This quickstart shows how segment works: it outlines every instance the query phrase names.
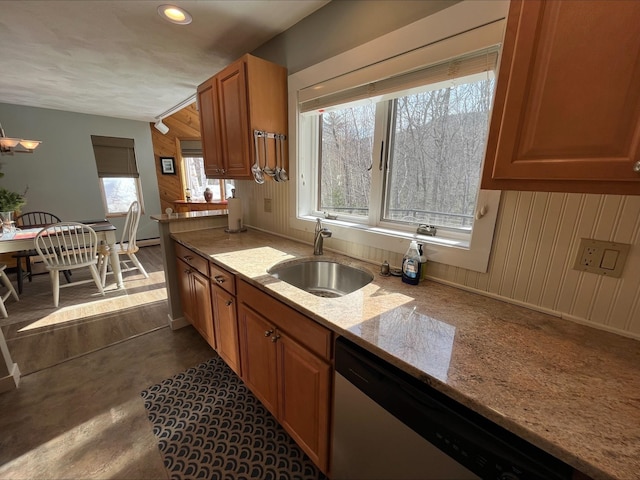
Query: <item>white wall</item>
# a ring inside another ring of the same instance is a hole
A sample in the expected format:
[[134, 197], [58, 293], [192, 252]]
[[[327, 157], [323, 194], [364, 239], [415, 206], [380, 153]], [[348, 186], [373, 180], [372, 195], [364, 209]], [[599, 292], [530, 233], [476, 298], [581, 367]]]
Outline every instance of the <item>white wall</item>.
[[[4, 177], [0, 179], [0, 186], [21, 193], [28, 187], [27, 202], [22, 211], [44, 210], [54, 213], [64, 220], [76, 220], [104, 218], [105, 214], [99, 188], [99, 183], [90, 135], [134, 138], [136, 157], [142, 185], [145, 210], [141, 219], [137, 239], [159, 238], [157, 223], [149, 219], [149, 215], [161, 212], [149, 123], [144, 122], [0, 103], [0, 120], [7, 136], [39, 140], [43, 142], [32, 154], [17, 154], [0, 157], [0, 164]], [[116, 218], [111, 221], [120, 229], [124, 223], [124, 218]]]

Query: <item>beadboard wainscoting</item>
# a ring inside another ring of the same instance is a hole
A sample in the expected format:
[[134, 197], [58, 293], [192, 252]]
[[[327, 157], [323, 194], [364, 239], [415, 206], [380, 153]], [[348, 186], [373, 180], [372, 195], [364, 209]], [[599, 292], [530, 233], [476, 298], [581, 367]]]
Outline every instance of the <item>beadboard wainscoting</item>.
[[[504, 191], [502, 197], [487, 274], [433, 262], [428, 262], [427, 275], [433, 279], [540, 310], [575, 321], [640, 339], [640, 196], [605, 195]], [[238, 197], [243, 198], [245, 209], [245, 224], [273, 233], [311, 243], [313, 234], [289, 227], [290, 207], [295, 202], [289, 183], [266, 182], [262, 185], [240, 180], [236, 185]], [[582, 237], [632, 244], [621, 278], [613, 278], [577, 271], [572, 268], [580, 241]], [[388, 260], [393, 267], [401, 264], [402, 255], [350, 242], [333, 236], [325, 244], [325, 248], [376, 263]], [[264, 212], [264, 199], [271, 199], [271, 212]]]

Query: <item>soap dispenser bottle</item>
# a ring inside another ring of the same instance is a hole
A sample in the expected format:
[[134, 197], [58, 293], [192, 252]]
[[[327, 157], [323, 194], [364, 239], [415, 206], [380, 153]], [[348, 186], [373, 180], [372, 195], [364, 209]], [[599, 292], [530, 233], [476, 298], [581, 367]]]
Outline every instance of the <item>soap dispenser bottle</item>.
[[416, 241], [411, 241], [409, 248], [404, 256], [402, 266], [402, 281], [407, 284], [416, 285], [419, 283], [420, 277], [420, 255]]

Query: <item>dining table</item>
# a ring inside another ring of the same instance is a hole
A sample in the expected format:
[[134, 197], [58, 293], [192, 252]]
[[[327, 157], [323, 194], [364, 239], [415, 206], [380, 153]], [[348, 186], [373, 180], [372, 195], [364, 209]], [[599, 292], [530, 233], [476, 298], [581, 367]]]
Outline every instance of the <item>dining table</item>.
[[[88, 220], [76, 221], [92, 228], [96, 233], [98, 240], [103, 242], [109, 246], [110, 254], [110, 262], [113, 273], [116, 279], [117, 289], [124, 288], [124, 286], [118, 254], [115, 245], [117, 241], [116, 234], [116, 227], [109, 221], [105, 219], [100, 219], [96, 220]], [[42, 228], [36, 227], [34, 228], [17, 228], [12, 231], [2, 231], [0, 238], [0, 253], [7, 253], [25, 250], [35, 249], [35, 237]]]

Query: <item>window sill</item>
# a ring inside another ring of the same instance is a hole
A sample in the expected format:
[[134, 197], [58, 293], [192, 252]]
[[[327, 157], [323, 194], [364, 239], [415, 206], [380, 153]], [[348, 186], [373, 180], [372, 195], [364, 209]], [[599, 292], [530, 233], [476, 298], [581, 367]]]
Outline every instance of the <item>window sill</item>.
[[[353, 229], [355, 231], [359, 231], [378, 235], [407, 240], [408, 241], [415, 240], [419, 243], [428, 244], [439, 245], [448, 247], [469, 248], [469, 241], [460, 239], [449, 238], [445, 236], [438, 235], [434, 236], [427, 235], [423, 235], [406, 231], [382, 227], [373, 227], [357, 223], [336, 219], [322, 219], [323, 226], [335, 226], [341, 228]], [[316, 216], [301, 216], [298, 220], [313, 222], [315, 228]]]
[[[470, 241], [458, 238], [448, 238], [444, 236], [429, 236], [386, 228], [369, 226], [341, 220], [322, 219], [323, 225], [332, 231], [332, 238], [360, 245], [364, 247], [375, 248], [398, 254], [405, 254], [411, 240], [416, 240], [424, 245], [424, 249], [427, 260], [484, 273], [487, 269], [497, 208], [493, 208], [493, 215], [488, 214], [476, 222]], [[291, 218], [291, 227], [298, 230], [309, 232], [314, 232], [317, 216], [304, 215]], [[330, 248], [331, 239], [327, 239], [326, 247]]]

